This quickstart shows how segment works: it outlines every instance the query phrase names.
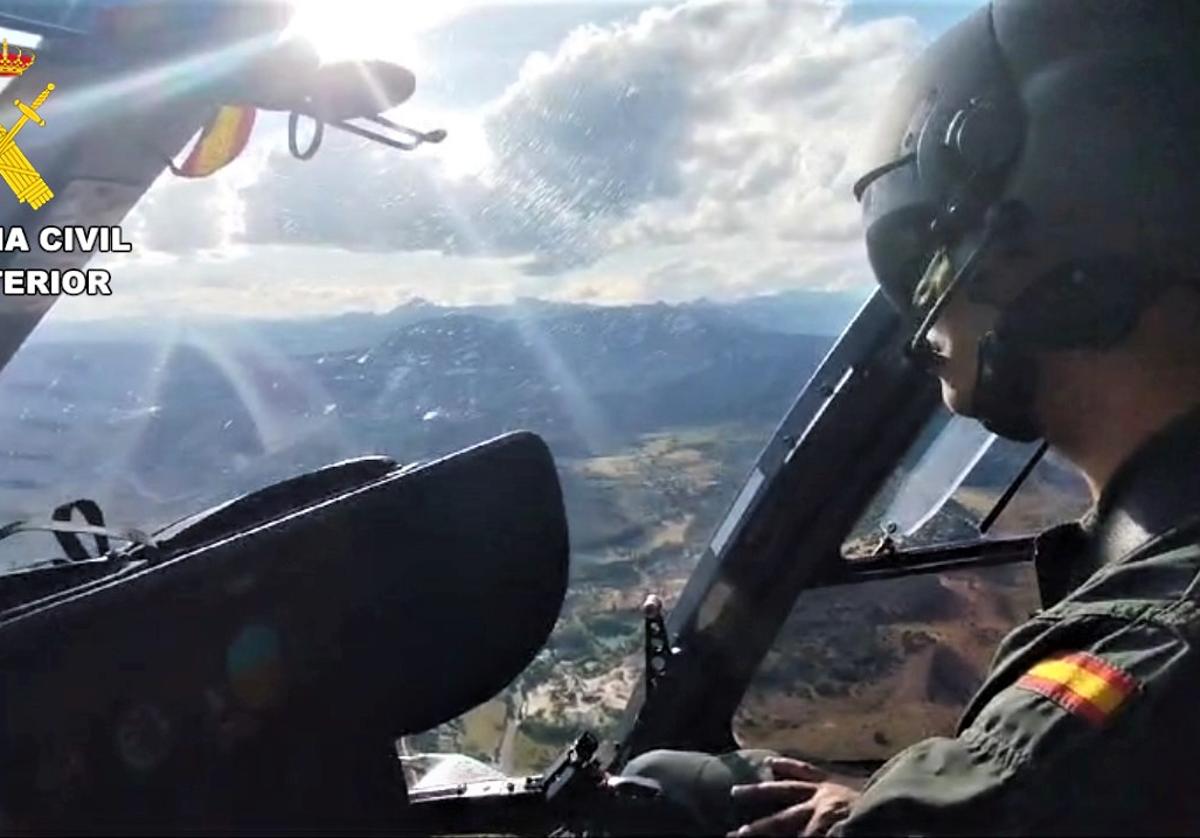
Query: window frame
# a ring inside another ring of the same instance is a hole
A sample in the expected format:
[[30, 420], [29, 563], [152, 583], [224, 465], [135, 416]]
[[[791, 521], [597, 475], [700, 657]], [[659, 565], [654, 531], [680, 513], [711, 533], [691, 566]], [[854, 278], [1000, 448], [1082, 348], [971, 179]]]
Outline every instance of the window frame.
[[[643, 686], [636, 689], [602, 758], [613, 769], [639, 753], [665, 747], [718, 752], [736, 747], [731, 725], [741, 698], [801, 592], [819, 583], [844, 584], [889, 573], [905, 574], [973, 564], [980, 556], [973, 544], [950, 550], [921, 551], [920, 560], [909, 553], [850, 563], [841, 556], [841, 543], [941, 402], [935, 382], [911, 363], [905, 351], [909, 329], [879, 291], [860, 310], [802, 390], [763, 451], [666, 621], [672, 643], [679, 650], [649, 696]], [[989, 543], [984, 560], [1019, 560], [1028, 556], [1028, 544]], [[999, 550], [997, 546], [1015, 546], [1015, 551]]]

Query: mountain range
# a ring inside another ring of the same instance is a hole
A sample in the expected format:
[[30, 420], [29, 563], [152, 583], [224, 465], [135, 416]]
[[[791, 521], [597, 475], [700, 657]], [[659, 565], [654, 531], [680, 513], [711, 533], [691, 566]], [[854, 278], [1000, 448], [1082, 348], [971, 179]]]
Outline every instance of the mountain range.
[[192, 318], [184, 325], [170, 318], [127, 317], [85, 322], [50, 320], [37, 328], [38, 342], [78, 342], [82, 334], [92, 341], [124, 341], [134, 334], [160, 341], [177, 336], [182, 329], [239, 340], [250, 334], [286, 354], [353, 349], [376, 344], [404, 326], [446, 315], [474, 315], [494, 320], [511, 321], [528, 320], [541, 321], [559, 316], [594, 311], [635, 311], [641, 309], [664, 308], [701, 315], [722, 314], [764, 331], [830, 337], [836, 337], [867, 298], [867, 288], [842, 291], [820, 291], [798, 290], [752, 296], [726, 302], [703, 298], [671, 305], [662, 302], [631, 306], [604, 306], [521, 298], [510, 304], [447, 306], [417, 297], [386, 312], [351, 312], [320, 318], [288, 319]]
[[322, 320], [193, 324], [183, 329], [102, 327], [36, 335], [0, 374], [0, 519], [42, 513], [73, 497], [100, 497], [114, 518], [147, 527], [328, 462], [368, 453], [384, 453], [402, 462], [428, 459], [516, 428], [542, 433], [559, 457], [597, 456], [616, 452], [643, 434], [674, 428], [735, 422], [776, 423], [832, 342], [827, 335], [764, 329], [753, 321], [764, 314], [761, 303], [654, 305], [602, 307], [524, 301], [507, 307], [454, 309], [416, 301], [388, 315], [348, 315]]

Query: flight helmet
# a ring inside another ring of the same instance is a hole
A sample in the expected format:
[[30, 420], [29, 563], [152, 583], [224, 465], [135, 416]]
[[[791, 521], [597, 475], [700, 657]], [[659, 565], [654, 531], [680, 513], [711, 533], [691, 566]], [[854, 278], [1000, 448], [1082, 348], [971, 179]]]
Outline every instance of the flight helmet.
[[[911, 356], [920, 363], [936, 356], [925, 336], [948, 301], [959, 292], [999, 308], [997, 324], [980, 340], [977, 376], [970, 412], [1000, 435], [1026, 442], [1042, 435], [1032, 406], [1037, 387], [1036, 352], [1109, 347], [1122, 341], [1163, 288], [1200, 279], [1200, 49], [1200, 4], [1190, 0], [994, 0], [939, 37], [904, 76], [879, 121], [867, 172], [853, 188], [862, 208], [869, 260], [882, 289], [911, 325]], [[1036, 268], [1015, 285], [979, 268], [990, 257], [1019, 253]]]

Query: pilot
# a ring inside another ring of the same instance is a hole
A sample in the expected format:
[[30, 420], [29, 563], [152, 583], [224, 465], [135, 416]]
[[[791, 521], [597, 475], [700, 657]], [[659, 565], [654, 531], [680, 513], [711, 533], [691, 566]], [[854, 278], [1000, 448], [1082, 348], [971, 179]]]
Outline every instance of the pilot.
[[921, 741], [899, 753], [863, 784], [799, 761], [751, 751], [721, 756], [659, 751], [633, 759], [625, 773], [655, 779], [700, 831], [745, 834], [1035, 834], [1200, 833], [1200, 477], [1200, 4], [1192, 0], [995, 0], [937, 39], [906, 76], [882, 118], [877, 156], [854, 190], [862, 205], [869, 258], [879, 283], [910, 325], [912, 357], [940, 378], [946, 405], [1012, 440], [1044, 439], [1077, 467], [1092, 488], [1095, 504], [1083, 521], [1053, 528], [1036, 541], [1035, 564], [1043, 609], [1005, 638], [953, 736]]

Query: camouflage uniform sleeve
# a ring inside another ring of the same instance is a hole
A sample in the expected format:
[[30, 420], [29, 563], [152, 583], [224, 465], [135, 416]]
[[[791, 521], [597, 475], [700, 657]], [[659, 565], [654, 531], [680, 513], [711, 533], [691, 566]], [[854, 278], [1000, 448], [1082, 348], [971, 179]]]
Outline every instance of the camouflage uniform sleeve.
[[[1180, 810], [1196, 803], [1182, 803], [1163, 778], [1172, 772], [1194, 777], [1188, 759], [1200, 751], [1200, 714], [1193, 708], [1200, 669], [1195, 647], [1200, 622], [1191, 601], [1180, 601], [1148, 611], [1135, 621], [1103, 615], [1065, 621], [1049, 634], [1055, 639], [984, 685], [982, 709], [966, 720], [957, 737], [929, 739], [900, 752], [876, 774], [849, 815], [831, 834], [848, 836], [878, 834], [930, 835], [947, 833], [1036, 834], [1151, 832], [1199, 813]], [[1194, 832], [1200, 824], [1191, 820], [1186, 826]]]

